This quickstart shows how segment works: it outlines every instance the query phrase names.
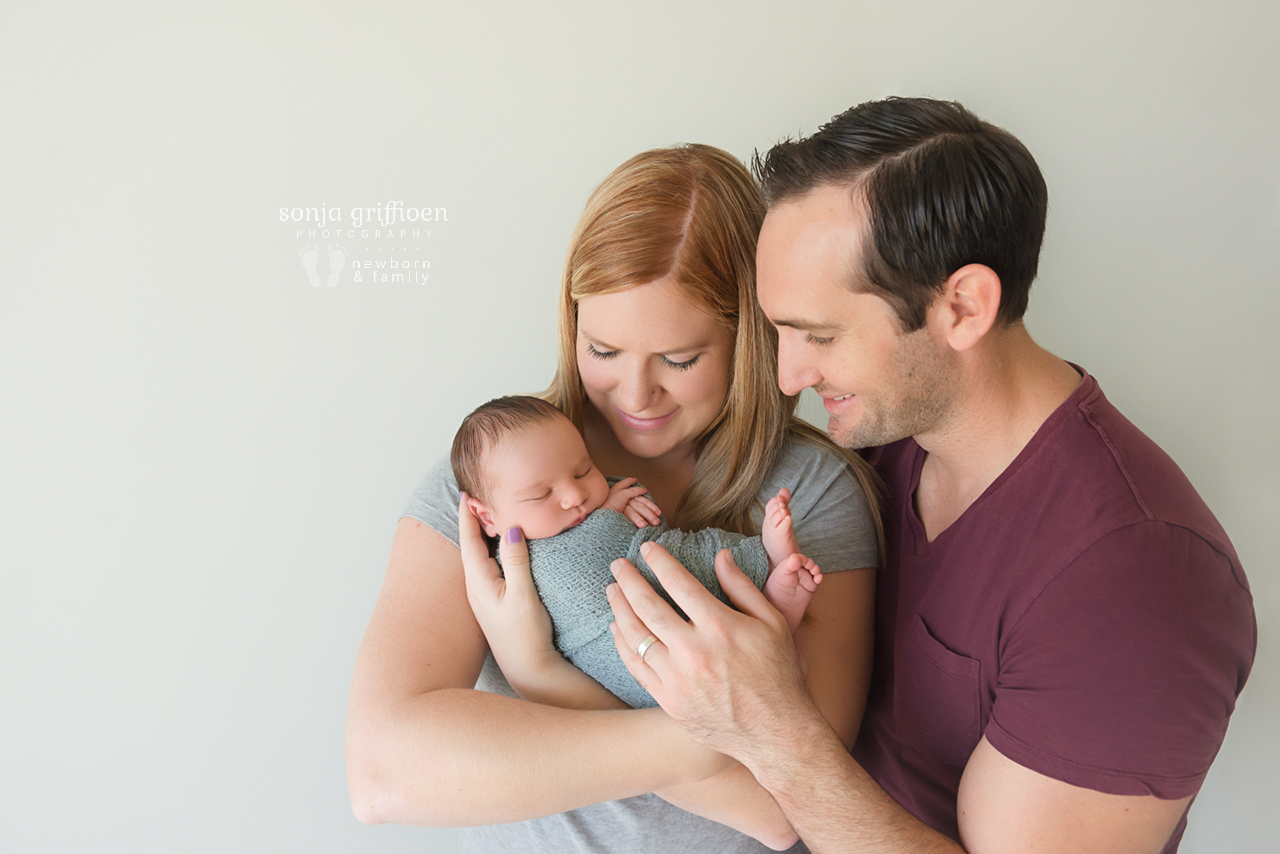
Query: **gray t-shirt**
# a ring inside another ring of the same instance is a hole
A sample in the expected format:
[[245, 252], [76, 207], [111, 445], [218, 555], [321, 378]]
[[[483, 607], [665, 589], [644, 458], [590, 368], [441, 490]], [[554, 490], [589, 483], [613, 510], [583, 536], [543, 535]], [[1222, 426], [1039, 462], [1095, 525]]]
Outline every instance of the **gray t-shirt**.
[[[651, 794], [607, 802], [535, 820], [461, 829], [462, 852], [518, 851], [523, 852], [648, 854], [655, 851], [751, 852], [757, 854], [770, 850], [759, 842], [725, 826], [689, 813]], [[879, 565], [875, 531], [865, 495], [843, 459], [832, 453], [798, 441], [788, 441], [762, 488], [756, 522], [765, 503], [783, 487], [790, 489], [794, 530], [802, 551], [827, 573]], [[409, 499], [402, 514], [420, 520], [457, 545], [458, 492], [447, 457], [435, 465]], [[490, 655], [475, 686], [479, 690], [517, 697]], [[806, 851], [801, 842], [792, 851]]]

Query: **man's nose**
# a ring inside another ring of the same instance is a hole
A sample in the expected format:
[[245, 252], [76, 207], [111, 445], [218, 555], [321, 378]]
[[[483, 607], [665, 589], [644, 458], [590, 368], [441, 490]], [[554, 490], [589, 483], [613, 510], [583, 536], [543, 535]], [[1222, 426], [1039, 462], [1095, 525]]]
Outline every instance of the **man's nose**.
[[821, 379], [820, 373], [807, 359], [803, 346], [794, 340], [796, 336], [788, 330], [779, 336], [778, 373], [778, 384], [784, 394], [795, 395], [805, 388], [816, 385]]

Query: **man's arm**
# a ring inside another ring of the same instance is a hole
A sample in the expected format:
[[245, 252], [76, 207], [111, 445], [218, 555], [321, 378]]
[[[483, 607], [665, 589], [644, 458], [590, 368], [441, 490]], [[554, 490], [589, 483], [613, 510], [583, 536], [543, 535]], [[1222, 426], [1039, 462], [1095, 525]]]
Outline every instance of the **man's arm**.
[[[773, 795], [806, 844], [815, 852], [951, 852], [967, 850], [913, 818], [865, 773], [823, 719], [803, 688], [803, 678], [785, 621], [727, 558], [716, 562], [720, 583], [740, 611], [725, 608], [659, 547], [646, 548], [645, 560], [691, 621], [685, 624], [627, 562], [615, 563], [619, 592], [612, 597], [619, 653], [637, 679], [699, 742], [740, 760]], [[962, 841], [973, 854], [1016, 852], [1159, 852], [1190, 800], [1163, 801], [1155, 798], [1107, 795], [1046, 778], [1007, 759], [983, 740], [969, 761], [959, 791], [959, 822]], [[651, 632], [660, 639], [641, 662], [634, 646]]]

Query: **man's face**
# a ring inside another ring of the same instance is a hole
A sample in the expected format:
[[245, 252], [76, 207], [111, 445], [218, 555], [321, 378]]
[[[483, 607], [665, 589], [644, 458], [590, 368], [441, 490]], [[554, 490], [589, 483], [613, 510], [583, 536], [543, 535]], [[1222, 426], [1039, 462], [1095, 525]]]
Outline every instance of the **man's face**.
[[758, 300], [779, 334], [779, 385], [787, 395], [812, 386], [821, 397], [830, 416], [828, 432], [837, 444], [851, 448], [876, 446], [939, 429], [954, 396], [953, 367], [949, 349], [932, 335], [929, 322], [919, 331], [903, 334], [892, 307], [879, 296], [851, 292], [848, 284], [858, 267], [865, 230], [864, 216], [847, 188], [822, 186], [799, 198], [770, 207], [758, 242]]

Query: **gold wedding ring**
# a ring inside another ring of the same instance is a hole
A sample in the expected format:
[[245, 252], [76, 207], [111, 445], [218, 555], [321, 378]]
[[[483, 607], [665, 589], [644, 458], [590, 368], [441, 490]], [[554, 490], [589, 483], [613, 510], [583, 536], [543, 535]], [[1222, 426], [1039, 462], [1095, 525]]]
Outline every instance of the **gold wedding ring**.
[[653, 644], [655, 644], [658, 640], [656, 636], [651, 634], [637, 645], [637, 652], [642, 661], [644, 660], [646, 654]]

